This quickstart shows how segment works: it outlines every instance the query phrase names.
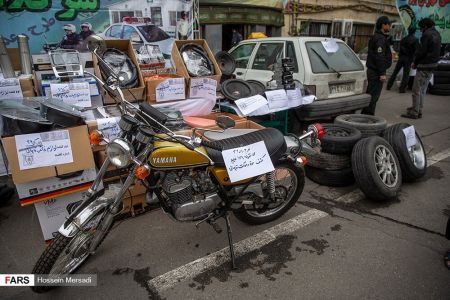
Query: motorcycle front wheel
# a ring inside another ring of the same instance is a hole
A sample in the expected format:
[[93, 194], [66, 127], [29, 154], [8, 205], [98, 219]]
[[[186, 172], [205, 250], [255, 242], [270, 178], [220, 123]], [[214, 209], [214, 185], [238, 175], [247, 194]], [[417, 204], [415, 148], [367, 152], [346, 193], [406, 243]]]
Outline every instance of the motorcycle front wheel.
[[[32, 273], [36, 275], [42, 274], [57, 275], [62, 275], [71, 274], [85, 262], [90, 255], [89, 248], [95, 234], [103, 220], [105, 214], [105, 210], [102, 210], [92, 217], [91, 221], [72, 237], [66, 237], [58, 232], [52, 242], [43, 252], [33, 268]], [[48, 291], [54, 287], [51, 286], [34, 286], [30, 288], [37, 293], [43, 293]], [[101, 244], [113, 225], [111, 222], [106, 232], [97, 246], [97, 248]]]
[[[274, 174], [275, 188], [275, 200], [273, 203], [262, 209], [255, 206], [257, 199], [253, 199], [255, 203], [252, 205], [245, 205], [240, 209], [233, 212], [236, 217], [237, 218], [245, 223], [255, 225], [267, 223], [277, 219], [290, 209], [297, 201], [299, 199], [304, 187], [305, 181], [305, 173], [303, 167], [295, 165], [295, 163], [290, 161], [281, 163], [275, 166]], [[259, 179], [263, 184], [265, 196], [269, 198], [267, 191], [267, 175], [262, 175]]]

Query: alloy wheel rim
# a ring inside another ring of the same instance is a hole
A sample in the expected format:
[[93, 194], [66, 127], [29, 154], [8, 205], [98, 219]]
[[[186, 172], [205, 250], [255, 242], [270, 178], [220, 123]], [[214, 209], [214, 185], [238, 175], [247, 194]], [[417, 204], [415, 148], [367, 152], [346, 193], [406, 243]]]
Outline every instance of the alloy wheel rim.
[[424, 169], [425, 167], [425, 153], [421, 143], [418, 139], [415, 145], [413, 146], [408, 149], [408, 153], [414, 165], [417, 169]]
[[374, 152], [374, 160], [377, 171], [377, 173], [383, 184], [390, 188], [392, 188], [396, 186], [399, 180], [398, 167], [394, 157], [392, 153], [386, 146], [382, 145], [378, 145]]

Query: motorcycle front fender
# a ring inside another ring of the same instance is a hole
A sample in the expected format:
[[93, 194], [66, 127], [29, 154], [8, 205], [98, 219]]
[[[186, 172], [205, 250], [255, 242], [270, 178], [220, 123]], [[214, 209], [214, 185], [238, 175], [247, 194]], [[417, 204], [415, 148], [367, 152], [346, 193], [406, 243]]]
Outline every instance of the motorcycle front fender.
[[65, 223], [60, 227], [58, 231], [64, 236], [69, 238], [72, 237], [82, 228], [95, 216], [101, 211], [106, 209], [111, 203], [113, 199], [109, 199], [105, 197], [101, 196], [86, 206], [83, 210], [73, 217], [72, 221], [66, 225]]

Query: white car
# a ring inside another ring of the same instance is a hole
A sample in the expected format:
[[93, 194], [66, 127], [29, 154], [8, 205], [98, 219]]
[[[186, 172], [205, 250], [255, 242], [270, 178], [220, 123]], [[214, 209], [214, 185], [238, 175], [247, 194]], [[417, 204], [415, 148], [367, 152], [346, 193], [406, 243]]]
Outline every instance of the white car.
[[150, 23], [148, 18], [128, 17], [124, 17], [122, 23], [115, 23], [106, 28], [104, 32], [99, 35], [107, 39], [130, 39], [134, 47], [137, 51], [142, 46], [147, 44], [154, 45], [158, 45], [162, 53], [166, 59], [170, 58], [174, 39], [170, 37], [167, 33], [154, 24]]
[[297, 115], [300, 120], [310, 120], [333, 116], [361, 109], [369, 105], [370, 101], [370, 95], [365, 93], [367, 84], [365, 68], [355, 53], [341, 40], [336, 39], [338, 50], [333, 53], [328, 53], [322, 43], [328, 40], [322, 37], [282, 37], [280, 38], [265, 38], [250, 40], [244, 40], [229, 51], [236, 61], [236, 68], [235, 72], [236, 78], [246, 80], [257, 80], [264, 84], [270, 81], [273, 75], [272, 69], [274, 64], [284, 57], [291, 57], [294, 63], [294, 80], [299, 81], [305, 90], [318, 98], [311, 104], [302, 106], [297, 110]]

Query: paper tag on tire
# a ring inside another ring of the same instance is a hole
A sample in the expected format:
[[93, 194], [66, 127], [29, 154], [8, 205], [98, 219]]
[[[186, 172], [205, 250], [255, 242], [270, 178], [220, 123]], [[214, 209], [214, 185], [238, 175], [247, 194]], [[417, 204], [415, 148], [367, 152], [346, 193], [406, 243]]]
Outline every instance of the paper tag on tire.
[[403, 129], [403, 132], [405, 136], [406, 140], [406, 145], [407, 149], [408, 149], [416, 145], [417, 142], [415, 132], [414, 126], [410, 126], [408, 127]]

